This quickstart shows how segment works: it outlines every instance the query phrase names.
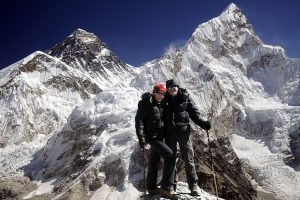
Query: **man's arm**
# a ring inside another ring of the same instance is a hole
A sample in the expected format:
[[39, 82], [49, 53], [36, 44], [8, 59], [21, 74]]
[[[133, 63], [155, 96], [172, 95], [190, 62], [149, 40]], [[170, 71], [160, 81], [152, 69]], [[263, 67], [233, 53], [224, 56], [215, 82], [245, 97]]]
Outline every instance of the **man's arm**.
[[200, 117], [200, 113], [199, 111], [192, 100], [191, 100], [189, 96], [188, 99], [187, 111], [189, 115], [193, 122], [199, 126], [203, 129], [208, 130], [211, 128], [211, 125], [209, 121], [205, 121]]
[[137, 112], [135, 118], [135, 124], [136, 132], [141, 148], [143, 148], [146, 143], [145, 141], [144, 128], [144, 124], [146, 117], [148, 113], [148, 110], [143, 102], [144, 101], [139, 101], [138, 106]]

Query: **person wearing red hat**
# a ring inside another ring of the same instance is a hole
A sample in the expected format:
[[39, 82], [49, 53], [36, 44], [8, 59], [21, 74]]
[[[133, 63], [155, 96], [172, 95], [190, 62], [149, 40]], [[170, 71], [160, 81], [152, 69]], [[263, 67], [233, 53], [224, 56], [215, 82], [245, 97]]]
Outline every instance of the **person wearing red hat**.
[[[139, 144], [142, 150], [147, 143], [151, 145], [150, 151], [148, 167], [148, 171], [146, 185], [149, 195], [160, 194], [165, 191], [170, 191], [173, 187], [174, 183], [175, 169], [174, 160], [176, 159], [175, 155], [171, 149], [163, 142], [165, 129], [163, 118], [163, 110], [164, 104], [163, 100], [166, 93], [166, 89], [164, 85], [160, 84], [155, 84], [153, 90], [152, 94], [148, 93], [144, 93], [142, 96], [142, 100], [139, 101], [138, 105], [138, 109], [136, 114], [135, 121], [136, 133], [139, 140]], [[163, 175], [161, 183], [161, 190], [158, 190], [157, 183], [158, 165], [162, 156], [164, 160]], [[168, 192], [167, 194], [168, 198], [172, 193]]]

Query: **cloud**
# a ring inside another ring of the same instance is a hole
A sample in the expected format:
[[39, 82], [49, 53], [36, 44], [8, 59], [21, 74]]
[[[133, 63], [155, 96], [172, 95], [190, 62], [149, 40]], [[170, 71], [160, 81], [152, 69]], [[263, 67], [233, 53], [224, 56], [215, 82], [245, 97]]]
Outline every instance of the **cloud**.
[[181, 50], [184, 46], [186, 44], [186, 40], [180, 39], [175, 41], [174, 41], [170, 43], [168, 47], [164, 48], [164, 56], [171, 56], [175, 54], [176, 54], [176, 52]]

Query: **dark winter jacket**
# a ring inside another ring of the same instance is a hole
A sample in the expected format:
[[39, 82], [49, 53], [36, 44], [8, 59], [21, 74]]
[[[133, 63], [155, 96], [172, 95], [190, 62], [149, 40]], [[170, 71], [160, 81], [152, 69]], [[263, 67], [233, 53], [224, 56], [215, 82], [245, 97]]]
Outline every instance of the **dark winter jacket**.
[[175, 132], [179, 134], [189, 132], [190, 128], [189, 122], [189, 118], [191, 118], [194, 123], [198, 125], [202, 128], [207, 130], [210, 129], [210, 123], [201, 119], [200, 114], [198, 110], [189, 96], [189, 95], [185, 89], [179, 87], [177, 95], [173, 97], [167, 91], [167, 94], [164, 100], [165, 100], [164, 116], [166, 129], [168, 133], [172, 133]]
[[147, 143], [148, 143], [153, 140], [162, 140], [164, 136], [164, 132], [163, 111], [163, 102], [159, 103], [157, 103], [150, 93], [146, 93], [142, 95], [142, 100], [140, 100], [138, 104], [138, 108], [135, 119], [135, 123], [136, 133], [140, 141], [142, 137], [144, 137]]

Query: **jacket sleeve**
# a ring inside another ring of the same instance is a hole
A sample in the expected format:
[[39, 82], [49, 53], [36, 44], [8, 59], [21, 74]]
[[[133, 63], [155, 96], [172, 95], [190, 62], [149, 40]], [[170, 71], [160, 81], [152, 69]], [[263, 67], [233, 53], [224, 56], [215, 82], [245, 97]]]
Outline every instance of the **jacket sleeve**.
[[200, 117], [200, 113], [199, 111], [192, 100], [188, 96], [187, 103], [188, 103], [187, 107], [187, 111], [189, 115], [193, 122], [199, 126], [203, 129], [207, 129], [207, 123], [210, 123], [205, 121]]
[[146, 118], [148, 110], [142, 100], [140, 102], [139, 100], [137, 112], [135, 118], [135, 123], [136, 133], [139, 140], [144, 140], [145, 138], [144, 131], [143, 133]]

